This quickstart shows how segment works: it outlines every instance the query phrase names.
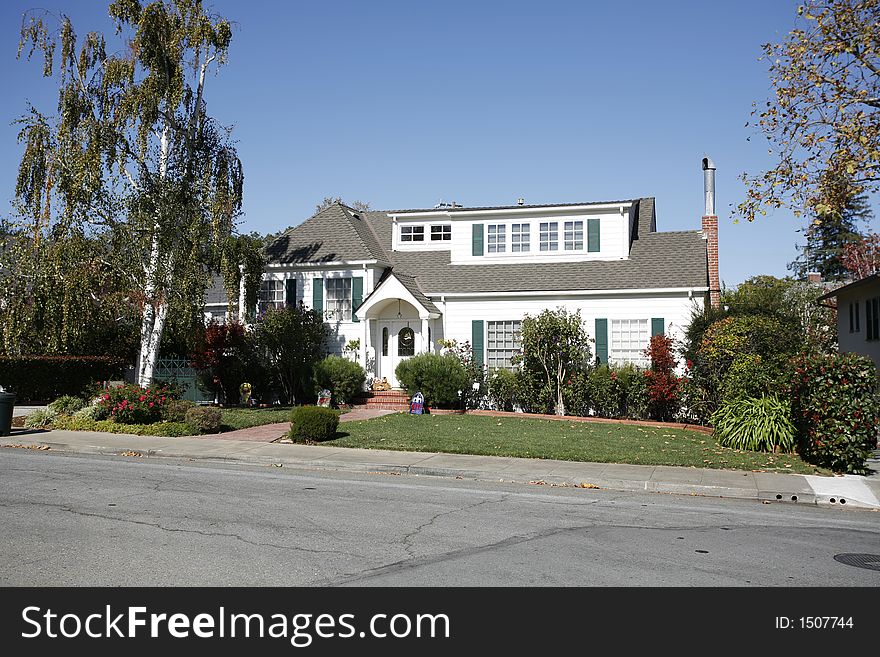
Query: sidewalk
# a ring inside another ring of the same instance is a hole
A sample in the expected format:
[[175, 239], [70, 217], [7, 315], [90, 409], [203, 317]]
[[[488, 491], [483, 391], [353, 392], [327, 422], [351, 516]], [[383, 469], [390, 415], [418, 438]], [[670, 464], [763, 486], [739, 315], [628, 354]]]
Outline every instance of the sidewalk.
[[143, 456], [197, 459], [324, 470], [390, 473], [450, 477], [465, 479], [576, 486], [628, 491], [641, 491], [880, 510], [880, 457], [872, 460], [874, 474], [869, 477], [850, 475], [831, 477], [678, 467], [594, 463], [520, 458], [358, 449], [273, 443], [263, 441], [219, 439], [219, 436], [172, 438], [58, 430], [46, 431], [13, 430], [12, 436], [0, 438], [0, 446], [44, 446], [56, 452], [117, 455], [134, 452]]

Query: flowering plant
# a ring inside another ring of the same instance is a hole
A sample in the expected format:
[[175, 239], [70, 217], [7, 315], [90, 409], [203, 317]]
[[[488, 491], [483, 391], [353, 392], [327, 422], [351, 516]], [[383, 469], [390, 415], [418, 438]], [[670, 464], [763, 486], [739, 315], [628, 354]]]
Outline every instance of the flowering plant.
[[98, 404], [110, 418], [120, 423], [133, 424], [149, 424], [160, 420], [162, 406], [172, 398], [166, 386], [158, 387], [142, 388], [136, 385], [129, 384], [120, 387], [110, 388], [104, 391], [98, 398]]

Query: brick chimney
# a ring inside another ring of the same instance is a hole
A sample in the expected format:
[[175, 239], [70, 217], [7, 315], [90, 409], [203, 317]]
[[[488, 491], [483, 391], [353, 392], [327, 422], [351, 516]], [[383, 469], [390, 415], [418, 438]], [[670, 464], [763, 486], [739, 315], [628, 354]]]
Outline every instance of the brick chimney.
[[819, 284], [823, 282], [821, 273], [817, 272], [808, 272], [807, 276], [809, 283]]
[[720, 294], [721, 290], [719, 274], [718, 233], [718, 219], [715, 213], [715, 164], [708, 156], [702, 159], [702, 168], [704, 172], [704, 185], [705, 209], [701, 225], [703, 236], [707, 243], [707, 259], [709, 283], [709, 292], [710, 304], [716, 308], [720, 306]]

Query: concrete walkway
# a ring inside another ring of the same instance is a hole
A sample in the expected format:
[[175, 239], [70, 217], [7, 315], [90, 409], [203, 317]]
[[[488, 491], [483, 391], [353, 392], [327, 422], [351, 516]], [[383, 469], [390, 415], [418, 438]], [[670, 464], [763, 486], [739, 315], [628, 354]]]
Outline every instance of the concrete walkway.
[[[769, 503], [779, 502], [880, 510], [880, 457], [870, 461], [875, 473], [869, 477], [851, 475], [830, 477], [677, 467], [611, 464], [503, 457], [391, 451], [271, 443], [264, 440], [229, 439], [228, 435], [181, 438], [148, 437], [93, 432], [13, 430], [12, 436], [0, 438], [0, 446], [22, 446], [68, 453], [206, 459], [266, 466], [450, 477], [464, 479], [517, 482], [536, 485], [556, 485], [759, 500]], [[266, 428], [267, 438], [278, 430]]]

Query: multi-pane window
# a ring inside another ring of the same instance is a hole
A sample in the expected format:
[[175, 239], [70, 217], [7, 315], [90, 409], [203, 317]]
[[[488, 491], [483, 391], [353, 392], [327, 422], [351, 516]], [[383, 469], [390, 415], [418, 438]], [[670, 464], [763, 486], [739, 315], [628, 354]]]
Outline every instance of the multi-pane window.
[[565, 250], [583, 250], [584, 238], [583, 221], [566, 221], [564, 224], [564, 246]]
[[284, 286], [285, 284], [283, 280], [270, 279], [262, 281], [259, 293], [259, 311], [263, 312], [270, 308], [283, 308], [285, 301], [285, 291]]
[[497, 225], [489, 225], [488, 230], [487, 249], [488, 253], [501, 253], [505, 252], [506, 246], [505, 234], [506, 230], [506, 226], [502, 224]]
[[325, 318], [332, 321], [351, 321], [352, 315], [352, 278], [327, 278], [325, 281], [325, 292], [326, 296], [325, 309]]
[[431, 241], [451, 241], [451, 225], [445, 224], [441, 225], [430, 225], [430, 237]]
[[558, 222], [541, 222], [539, 226], [539, 237], [540, 251], [558, 251]]
[[634, 320], [611, 320], [611, 327], [609, 360], [616, 363], [630, 363], [641, 366], [645, 366], [649, 364], [644, 352], [649, 343], [649, 319], [636, 319]]
[[424, 242], [424, 226], [401, 226], [401, 230], [400, 237], [402, 242]]
[[487, 364], [489, 368], [501, 368], [510, 369], [512, 365], [511, 360], [519, 351], [521, 347], [521, 321], [487, 321]]
[[526, 223], [521, 224], [512, 224], [511, 229], [511, 252], [530, 252], [530, 225]]

